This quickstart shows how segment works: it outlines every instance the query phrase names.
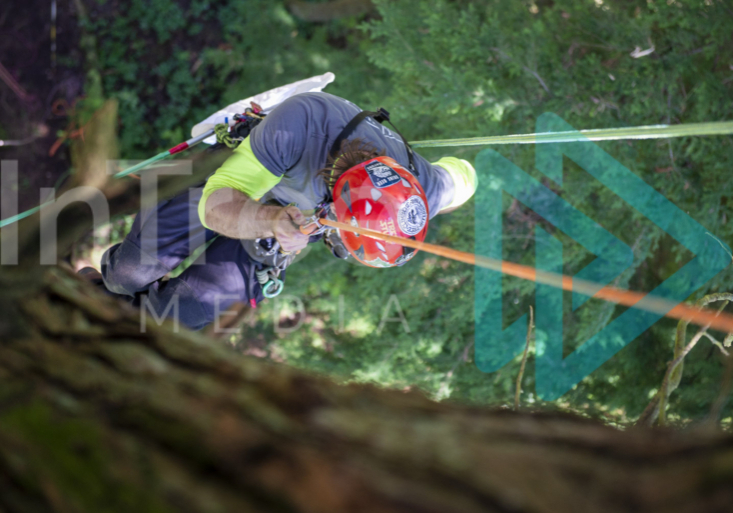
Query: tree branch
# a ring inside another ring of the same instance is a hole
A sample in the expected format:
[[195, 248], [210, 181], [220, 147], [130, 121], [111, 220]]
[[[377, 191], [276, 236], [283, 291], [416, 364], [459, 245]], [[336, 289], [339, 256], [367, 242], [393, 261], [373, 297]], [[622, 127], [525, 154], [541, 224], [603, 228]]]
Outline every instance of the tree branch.
[[522, 390], [522, 381], [528, 356], [528, 352], [533, 333], [534, 326], [533, 311], [532, 305], [530, 307], [530, 315], [526, 339], [526, 343], [522, 359], [519, 373], [517, 377], [515, 394], [514, 407], [515, 412], [519, 409], [520, 397]]
[[[683, 361], [686, 356], [702, 337], [706, 335], [709, 325], [702, 328], [686, 346], [685, 344], [687, 328], [689, 321], [680, 319], [675, 335], [674, 356], [668, 367], [659, 390], [642, 413], [637, 421], [637, 425], [643, 425], [652, 426], [657, 419], [660, 425], [664, 425], [667, 401], [672, 392], [677, 388], [681, 380], [683, 369]], [[719, 308], [718, 313], [722, 312], [729, 301], [733, 300], [733, 293], [713, 293], [705, 296], [694, 304], [698, 307], [703, 307], [715, 301], [724, 301], [723, 305]], [[717, 343], [722, 351], [726, 352], [721, 345]]]

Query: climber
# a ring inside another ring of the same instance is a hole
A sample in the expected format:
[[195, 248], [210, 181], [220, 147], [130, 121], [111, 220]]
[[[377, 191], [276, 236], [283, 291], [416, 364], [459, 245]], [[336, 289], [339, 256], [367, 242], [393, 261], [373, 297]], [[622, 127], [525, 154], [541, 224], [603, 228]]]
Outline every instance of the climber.
[[[204, 327], [235, 302], [249, 302], [253, 307], [265, 297], [272, 297], [282, 290], [285, 269], [308, 243], [323, 238], [335, 256], [344, 258], [350, 255], [362, 263], [380, 268], [404, 264], [414, 254], [398, 245], [387, 245], [334, 231], [306, 235], [300, 229], [311, 215], [322, 215], [389, 233], [423, 240], [429, 217], [450, 211], [466, 202], [476, 190], [476, 173], [469, 162], [448, 156], [432, 164], [413, 151], [401, 136], [380, 123], [388, 120], [388, 112], [366, 113], [347, 100], [322, 92], [298, 94], [284, 101], [255, 126], [205, 185], [159, 203], [155, 208], [141, 211], [123, 242], [108, 249], [101, 259], [102, 281], [109, 291], [131, 298], [158, 315], [178, 315], [181, 323], [194, 330]], [[176, 278], [162, 279], [205, 242], [209, 244], [199, 259]]]

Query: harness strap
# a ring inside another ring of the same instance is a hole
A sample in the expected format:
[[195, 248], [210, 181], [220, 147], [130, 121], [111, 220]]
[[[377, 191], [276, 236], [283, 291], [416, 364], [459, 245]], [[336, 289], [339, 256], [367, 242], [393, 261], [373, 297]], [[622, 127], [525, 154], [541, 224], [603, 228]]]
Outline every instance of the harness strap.
[[338, 156], [343, 141], [347, 139], [361, 122], [367, 117], [372, 117], [376, 120], [377, 113], [369, 111], [362, 111], [353, 117], [336, 138], [332, 146], [330, 153], [332, 160], [335, 160]]
[[371, 117], [381, 124], [386, 121], [400, 137], [405, 145], [408, 156], [410, 171], [416, 176], [420, 176], [414, 164], [414, 153], [408, 142], [390, 120], [389, 112], [385, 109], [380, 107], [377, 112], [369, 111], [362, 111], [352, 118], [337, 137], [332, 146], [330, 153], [332, 160], [336, 160], [342, 145], [343, 141], [347, 139], [361, 122], [367, 117]]

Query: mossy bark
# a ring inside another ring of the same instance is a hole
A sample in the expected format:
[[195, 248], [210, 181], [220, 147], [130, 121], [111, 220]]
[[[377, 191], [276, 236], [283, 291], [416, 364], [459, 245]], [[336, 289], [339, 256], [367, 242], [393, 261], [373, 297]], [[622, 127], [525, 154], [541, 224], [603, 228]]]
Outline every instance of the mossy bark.
[[[240, 356], [224, 345], [188, 331], [174, 332], [172, 323], [140, 325], [140, 313], [101, 295], [61, 268], [45, 268], [31, 294], [18, 294], [12, 324], [24, 327], [0, 342], [0, 511], [34, 512], [167, 511], [185, 512], [278, 511], [301, 512], [505, 512], [730, 511], [733, 501], [733, 437], [719, 433], [684, 433], [646, 429], [623, 432], [574, 417], [481, 410], [431, 402], [423, 396], [362, 386], [341, 386], [290, 368]], [[11, 323], [3, 309], [5, 327]]]

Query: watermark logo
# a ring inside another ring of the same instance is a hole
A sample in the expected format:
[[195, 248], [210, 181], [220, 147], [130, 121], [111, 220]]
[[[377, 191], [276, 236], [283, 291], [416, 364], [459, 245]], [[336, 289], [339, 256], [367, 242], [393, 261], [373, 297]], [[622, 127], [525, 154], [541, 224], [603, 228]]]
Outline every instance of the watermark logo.
[[[558, 116], [547, 112], [538, 119], [536, 132], [568, 132], [568, 142], [536, 145], [536, 168], [558, 186], [562, 186], [563, 156], [567, 157], [694, 254], [694, 258], [649, 293], [676, 303], [682, 302], [730, 263], [729, 249], [710, 236], [704, 227], [699, 224], [594, 143], [580, 139], [580, 134]], [[633, 253], [628, 246], [541, 183], [495, 151], [486, 149], [477, 156], [476, 165], [480, 186], [476, 194], [475, 253], [496, 259], [502, 259], [502, 194], [507, 193], [594, 254], [597, 258], [575, 275], [604, 287], [633, 263]], [[567, 356], [563, 357], [563, 291], [538, 283], [535, 288], [536, 364], [536, 393], [542, 400], [554, 400], [565, 393], [659, 320], [663, 315], [630, 308], [614, 319]], [[504, 329], [502, 323], [502, 274], [478, 267], [475, 272], [476, 365], [484, 372], [495, 372], [523, 351], [528, 320], [526, 314]], [[563, 249], [560, 241], [537, 226], [535, 230], [536, 268], [545, 271], [562, 273]], [[590, 298], [573, 291], [572, 306], [576, 310]]]

